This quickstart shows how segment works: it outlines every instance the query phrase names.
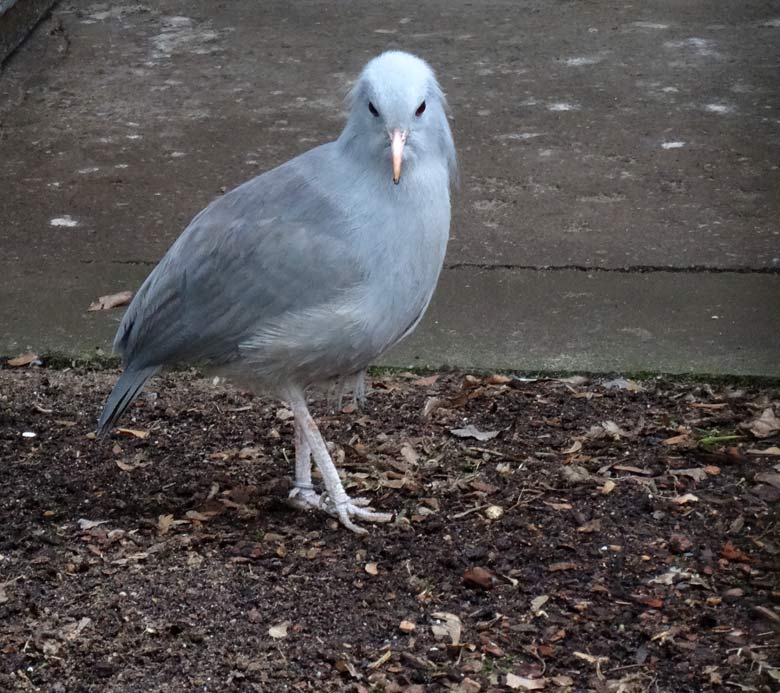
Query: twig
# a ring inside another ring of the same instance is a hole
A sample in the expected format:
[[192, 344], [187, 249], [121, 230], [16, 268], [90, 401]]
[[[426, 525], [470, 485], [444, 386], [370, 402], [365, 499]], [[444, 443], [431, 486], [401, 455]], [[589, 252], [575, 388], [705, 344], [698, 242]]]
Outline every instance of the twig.
[[477, 446], [464, 446], [464, 450], [471, 452], [475, 452], [484, 453], [493, 456], [514, 461], [520, 463], [524, 463], [525, 460], [517, 456], [486, 448]]
[[450, 516], [450, 519], [459, 519], [488, 507], [488, 504], [483, 504], [457, 514]]

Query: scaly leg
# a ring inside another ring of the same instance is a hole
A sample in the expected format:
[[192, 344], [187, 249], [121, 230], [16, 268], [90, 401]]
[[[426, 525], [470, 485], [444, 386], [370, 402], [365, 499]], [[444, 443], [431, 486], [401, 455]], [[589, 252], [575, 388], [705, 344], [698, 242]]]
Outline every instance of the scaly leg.
[[288, 498], [291, 504], [300, 509], [308, 509], [321, 508], [321, 499], [314, 489], [311, 472], [311, 449], [298, 418], [294, 418], [295, 466], [295, 480], [294, 487], [290, 492]]
[[[296, 431], [296, 443], [299, 436], [304, 439], [322, 476], [327, 492], [327, 499], [318, 499], [318, 506], [336, 518], [346, 527], [355, 533], [364, 534], [368, 532], [352, 522], [352, 517], [375, 522], [390, 522], [393, 514], [376, 512], [369, 508], [360, 506], [364, 499], [351, 499], [344, 490], [336, 468], [315, 422], [309, 412], [302, 390], [291, 390], [286, 394], [295, 417]], [[296, 445], [296, 485], [299, 478], [299, 460], [303, 460], [303, 455], [299, 458]], [[310, 467], [308, 473], [309, 485], [311, 478]], [[301, 467], [305, 463], [300, 461]]]

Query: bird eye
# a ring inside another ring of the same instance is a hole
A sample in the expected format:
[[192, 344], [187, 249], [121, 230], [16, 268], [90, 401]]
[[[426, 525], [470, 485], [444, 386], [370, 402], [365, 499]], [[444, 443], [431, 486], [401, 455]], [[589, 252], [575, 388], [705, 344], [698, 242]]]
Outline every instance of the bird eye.
[[379, 117], [379, 113], [375, 106], [374, 106], [372, 102], [368, 101], [368, 108], [371, 114], [375, 117]]
[[426, 103], [424, 100], [419, 106], [416, 111], [415, 114], [418, 118], [422, 115], [426, 108]]

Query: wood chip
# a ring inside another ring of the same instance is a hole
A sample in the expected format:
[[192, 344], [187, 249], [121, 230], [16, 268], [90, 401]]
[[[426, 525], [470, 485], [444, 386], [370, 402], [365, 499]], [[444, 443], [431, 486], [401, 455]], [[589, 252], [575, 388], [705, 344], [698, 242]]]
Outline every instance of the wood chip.
[[148, 438], [151, 432], [144, 430], [125, 428], [117, 428], [116, 431], [121, 434], [138, 438], [143, 440]]

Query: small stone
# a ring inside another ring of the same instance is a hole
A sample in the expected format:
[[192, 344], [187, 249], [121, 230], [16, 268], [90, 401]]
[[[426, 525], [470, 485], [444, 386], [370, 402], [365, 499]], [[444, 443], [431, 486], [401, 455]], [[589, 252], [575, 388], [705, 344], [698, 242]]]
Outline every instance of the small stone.
[[490, 505], [485, 511], [486, 517], [491, 520], [497, 520], [501, 518], [504, 513], [504, 509], [500, 506], [494, 505]]

